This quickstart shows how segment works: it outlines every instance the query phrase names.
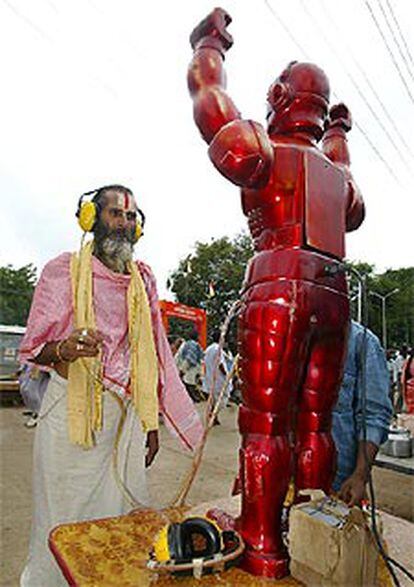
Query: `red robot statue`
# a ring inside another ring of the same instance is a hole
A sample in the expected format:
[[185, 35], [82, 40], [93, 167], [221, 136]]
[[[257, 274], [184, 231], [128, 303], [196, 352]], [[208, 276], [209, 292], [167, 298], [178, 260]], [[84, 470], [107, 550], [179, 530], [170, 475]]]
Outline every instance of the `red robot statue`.
[[[227, 28], [232, 18], [218, 7], [195, 28], [190, 38], [194, 53], [189, 69], [188, 84], [194, 103], [194, 118], [203, 138], [209, 145], [209, 155], [216, 168], [233, 183], [241, 187], [242, 206], [254, 241], [255, 253], [247, 269], [243, 292], [238, 339], [243, 402], [239, 414], [239, 427], [242, 438], [240, 453], [240, 477], [242, 489], [242, 507], [240, 528], [246, 544], [243, 567], [253, 574], [279, 578], [288, 573], [288, 556], [281, 537], [281, 512], [290, 479], [294, 477], [296, 490], [318, 487], [329, 493], [335, 469], [335, 449], [330, 432], [331, 415], [341, 380], [349, 317], [349, 305], [343, 265], [345, 232], [357, 229], [364, 217], [363, 201], [350, 173], [346, 133], [351, 127], [350, 113], [342, 103], [329, 109], [329, 82], [323, 71], [314, 64], [291, 62], [268, 90], [267, 131], [256, 121], [243, 119], [225, 90], [224, 55], [233, 43]], [[322, 151], [316, 146], [323, 139]]]

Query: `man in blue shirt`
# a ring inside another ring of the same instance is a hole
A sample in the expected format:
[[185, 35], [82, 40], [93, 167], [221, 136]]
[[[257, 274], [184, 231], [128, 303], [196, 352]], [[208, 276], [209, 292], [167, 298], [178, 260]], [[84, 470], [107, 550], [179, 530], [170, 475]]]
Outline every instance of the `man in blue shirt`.
[[190, 396], [194, 402], [200, 402], [203, 398], [200, 392], [202, 380], [202, 364], [204, 357], [204, 352], [198, 341], [198, 332], [194, 329], [191, 333], [188, 340], [181, 345], [175, 357], [182, 381], [183, 381]]
[[[356, 322], [352, 322], [349, 334], [347, 355], [342, 384], [340, 389], [337, 403], [333, 412], [332, 433], [337, 449], [337, 471], [333, 486], [334, 491], [338, 491], [340, 498], [350, 505], [358, 504], [364, 496], [369, 471], [374, 461], [380, 445], [385, 441], [392, 414], [392, 407], [389, 395], [389, 378], [385, 355], [377, 337], [369, 329], [364, 336], [364, 328]], [[363, 381], [361, 369], [361, 361], [365, 335], [366, 341], [365, 379], [366, 383], [366, 451], [364, 451], [362, 416], [362, 400]], [[368, 459], [366, 463], [365, 453]]]

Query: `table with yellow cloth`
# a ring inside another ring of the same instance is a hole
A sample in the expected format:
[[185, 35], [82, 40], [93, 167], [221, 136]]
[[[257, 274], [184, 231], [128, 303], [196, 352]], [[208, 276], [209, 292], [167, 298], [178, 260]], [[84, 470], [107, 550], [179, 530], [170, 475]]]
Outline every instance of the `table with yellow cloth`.
[[[301, 584], [290, 576], [278, 581], [255, 577], [235, 567], [222, 573], [203, 576], [200, 581], [192, 577], [177, 578], [167, 575], [156, 575], [146, 568], [146, 562], [156, 533], [168, 520], [174, 522], [182, 520], [189, 513], [189, 509], [172, 508], [161, 512], [152, 509], [136, 511], [124, 516], [73, 523], [62, 524], [50, 532], [49, 543], [50, 547], [69, 585], [75, 587], [145, 587], [151, 585], [167, 586], [178, 585], [185, 587], [218, 585], [222, 587], [247, 586], [263, 587], [275, 584], [279, 587], [296, 586]], [[381, 563], [379, 587], [388, 587], [392, 585], [385, 566]], [[211, 503], [190, 512], [195, 515], [215, 505]]]

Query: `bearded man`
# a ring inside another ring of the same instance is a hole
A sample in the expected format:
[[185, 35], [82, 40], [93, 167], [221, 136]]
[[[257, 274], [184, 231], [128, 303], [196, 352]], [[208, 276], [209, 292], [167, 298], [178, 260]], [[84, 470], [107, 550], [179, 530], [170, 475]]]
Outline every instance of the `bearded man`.
[[45, 266], [36, 288], [24, 338], [20, 350], [22, 363], [34, 363], [51, 372], [51, 377], [40, 411], [34, 446], [33, 479], [34, 513], [28, 561], [21, 577], [21, 585], [46, 587], [66, 584], [47, 548], [48, 534], [53, 527], [64, 522], [124, 514], [135, 505], [148, 503], [145, 481], [145, 467], [149, 467], [158, 451], [158, 416], [161, 411], [166, 425], [188, 449], [193, 449], [201, 438], [202, 426], [194, 407], [179, 378], [160, 317], [155, 280], [149, 267], [141, 261], [133, 262], [133, 248], [141, 230], [136, 213], [140, 213], [131, 190], [120, 185], [110, 185], [93, 192], [92, 200], [86, 202], [81, 197], [77, 214], [82, 228], [93, 233], [94, 238], [82, 247], [79, 254], [63, 253]]

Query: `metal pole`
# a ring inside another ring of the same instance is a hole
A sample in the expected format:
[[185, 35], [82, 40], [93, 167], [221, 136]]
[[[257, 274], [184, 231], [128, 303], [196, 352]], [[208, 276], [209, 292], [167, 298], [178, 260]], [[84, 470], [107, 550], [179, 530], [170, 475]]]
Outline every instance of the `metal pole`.
[[377, 297], [381, 300], [382, 308], [382, 341], [383, 347], [386, 352], [387, 348], [387, 335], [386, 312], [386, 299], [400, 290], [397, 288], [384, 295], [378, 293], [373, 291], [369, 292], [371, 296], [372, 295]]

